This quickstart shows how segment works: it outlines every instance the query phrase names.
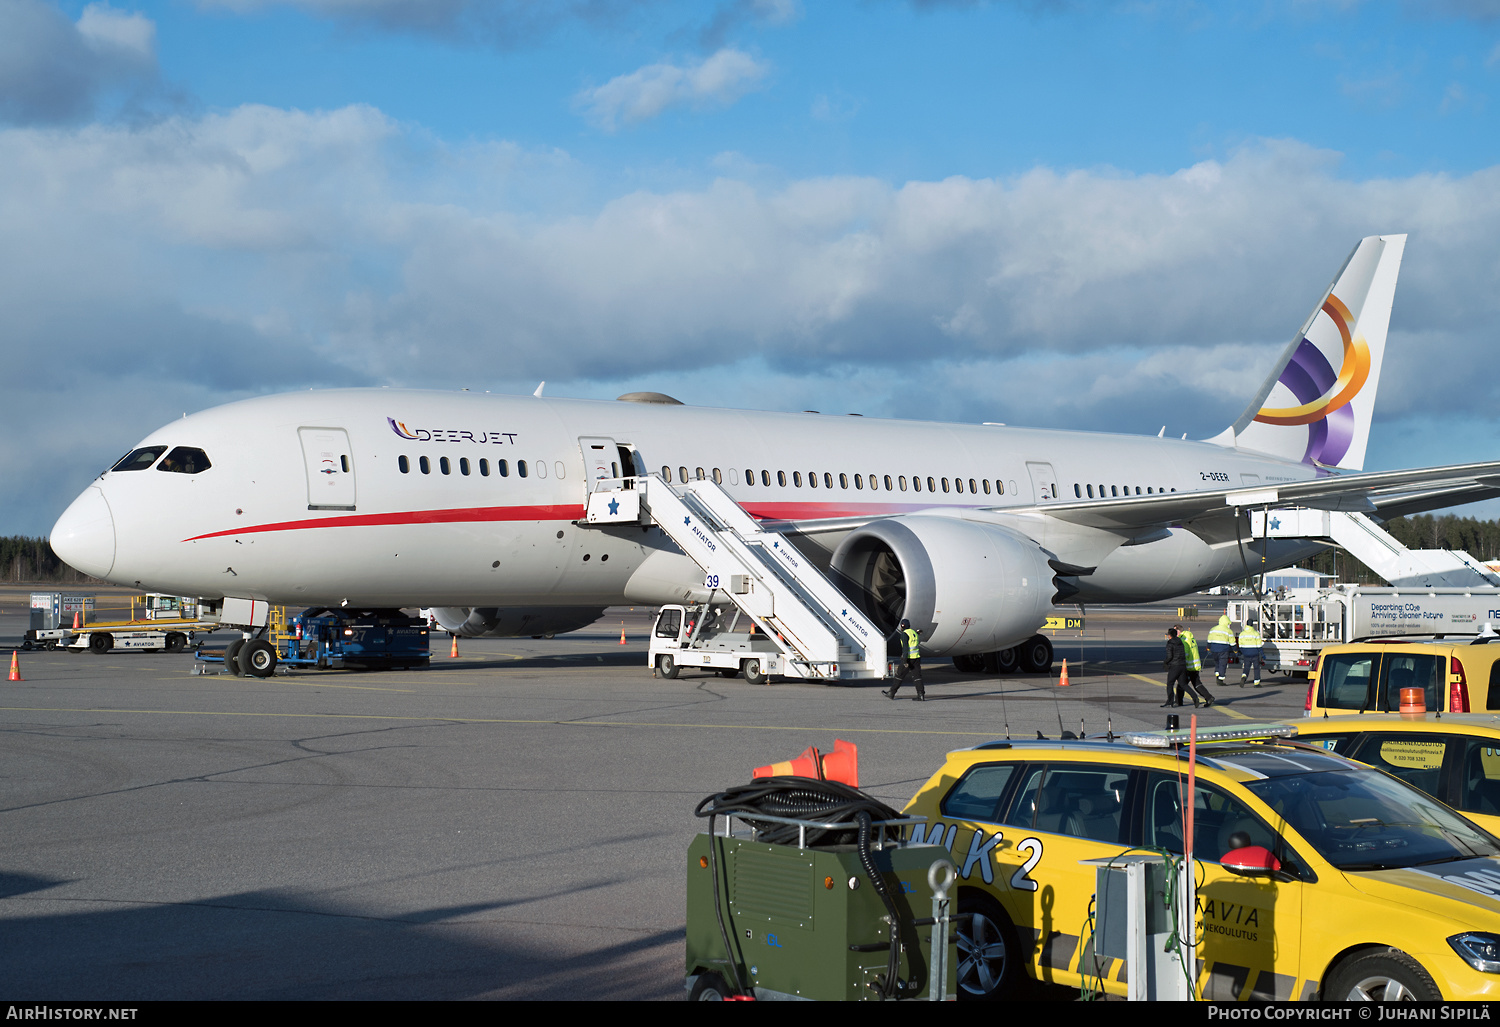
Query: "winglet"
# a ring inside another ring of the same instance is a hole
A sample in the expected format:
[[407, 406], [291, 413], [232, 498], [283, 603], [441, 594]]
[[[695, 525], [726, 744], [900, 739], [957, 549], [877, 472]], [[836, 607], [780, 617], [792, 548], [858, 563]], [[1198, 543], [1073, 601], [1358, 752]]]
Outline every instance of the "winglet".
[[1361, 241], [1239, 419], [1211, 442], [1325, 467], [1352, 470], [1362, 470], [1382, 363], [1395, 287], [1406, 240], [1406, 235], [1370, 236]]
[[545, 380], [542, 380], [532, 395], [539, 398], [542, 397], [545, 384]]

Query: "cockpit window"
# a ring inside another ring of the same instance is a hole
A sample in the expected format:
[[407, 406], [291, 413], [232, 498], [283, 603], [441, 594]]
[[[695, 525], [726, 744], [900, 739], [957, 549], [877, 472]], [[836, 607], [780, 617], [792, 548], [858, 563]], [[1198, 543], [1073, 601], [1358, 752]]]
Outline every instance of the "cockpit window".
[[110, 470], [115, 471], [132, 471], [149, 469], [167, 448], [163, 446], [153, 446], [134, 450], [118, 461]]
[[158, 471], [164, 471], [188, 474], [196, 474], [208, 469], [211, 465], [206, 453], [200, 449], [180, 446], [172, 449], [157, 467]]

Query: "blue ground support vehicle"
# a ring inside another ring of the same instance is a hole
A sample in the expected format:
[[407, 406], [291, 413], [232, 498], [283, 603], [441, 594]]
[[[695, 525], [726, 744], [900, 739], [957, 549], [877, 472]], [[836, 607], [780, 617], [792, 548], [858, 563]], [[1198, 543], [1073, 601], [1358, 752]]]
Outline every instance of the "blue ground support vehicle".
[[199, 652], [198, 659], [205, 663], [223, 662], [234, 673], [264, 677], [272, 676], [277, 664], [300, 668], [401, 669], [426, 666], [429, 661], [429, 628], [425, 621], [396, 610], [348, 610], [314, 606], [280, 624], [274, 624], [270, 639], [233, 640], [222, 653]]

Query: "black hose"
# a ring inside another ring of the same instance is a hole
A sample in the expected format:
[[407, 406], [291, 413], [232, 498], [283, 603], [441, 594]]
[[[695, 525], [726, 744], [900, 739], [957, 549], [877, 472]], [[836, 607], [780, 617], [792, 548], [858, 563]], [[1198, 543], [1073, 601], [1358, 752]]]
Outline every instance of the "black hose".
[[895, 997], [899, 982], [899, 956], [900, 952], [899, 937], [900, 918], [896, 906], [874, 861], [870, 848], [871, 817], [867, 811], [861, 809], [854, 814], [858, 822], [858, 852], [862, 867], [887, 910], [889, 921], [889, 942], [887, 971], [880, 988], [882, 996], [888, 998]]

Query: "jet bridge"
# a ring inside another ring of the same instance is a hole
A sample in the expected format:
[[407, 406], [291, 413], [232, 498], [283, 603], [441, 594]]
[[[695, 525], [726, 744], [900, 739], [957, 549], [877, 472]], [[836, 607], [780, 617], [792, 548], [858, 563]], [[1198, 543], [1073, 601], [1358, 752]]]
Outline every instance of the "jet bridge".
[[882, 632], [782, 534], [766, 530], [715, 482], [705, 479], [674, 485], [655, 474], [639, 477], [595, 480], [587, 501], [587, 525], [655, 524], [703, 571], [705, 587], [742, 611], [780, 647], [797, 676], [823, 679], [884, 678], [887, 674], [886, 640]]

